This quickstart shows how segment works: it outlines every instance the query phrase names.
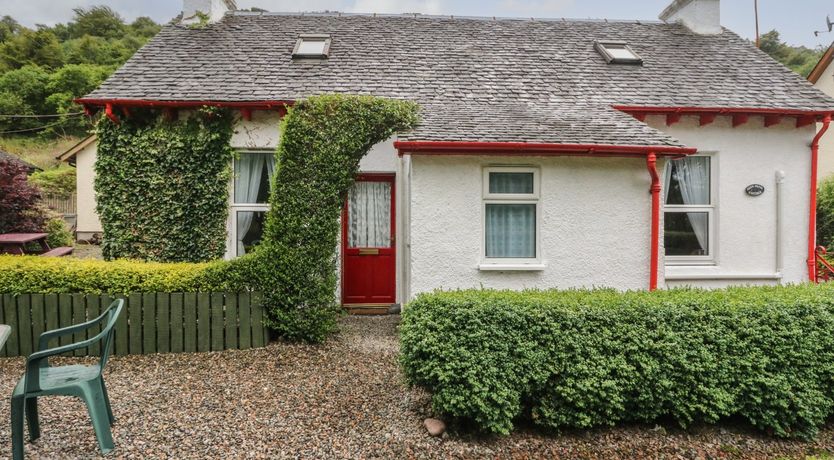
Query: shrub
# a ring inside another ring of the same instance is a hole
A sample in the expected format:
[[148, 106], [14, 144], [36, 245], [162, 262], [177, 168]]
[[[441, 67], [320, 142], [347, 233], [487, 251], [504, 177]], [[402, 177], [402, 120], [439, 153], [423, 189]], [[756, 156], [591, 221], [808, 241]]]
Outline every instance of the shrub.
[[94, 259], [50, 258], [31, 256], [0, 255], [0, 293], [95, 293], [124, 294], [134, 292], [190, 292], [201, 291], [236, 292], [251, 289], [244, 276], [235, 276], [223, 262], [197, 263], [161, 263], [124, 260], [109, 262]]
[[0, 158], [0, 233], [19, 232], [38, 232], [44, 227], [45, 216], [40, 205], [41, 194], [39, 189], [27, 181], [27, 168], [18, 162]]
[[199, 262], [222, 258], [225, 252], [229, 184], [233, 151], [230, 145], [232, 130], [232, 116], [228, 111], [211, 108], [201, 108], [194, 115], [178, 121], [168, 121], [159, 112], [135, 110], [117, 125], [104, 116], [97, 125], [98, 143], [95, 186], [98, 211], [104, 232], [102, 249], [105, 259], [124, 258], [171, 262]]
[[713, 291], [683, 290], [620, 293], [612, 291], [456, 291], [420, 295], [405, 309], [401, 330], [401, 363], [408, 383], [430, 389], [435, 409], [452, 417], [472, 422], [485, 431], [505, 434], [511, 431], [516, 417], [527, 416], [536, 424], [548, 428], [586, 428], [630, 421], [649, 422], [668, 416], [684, 427], [696, 422], [712, 423], [729, 416], [741, 416], [757, 427], [781, 437], [813, 438], [834, 406], [834, 286], [806, 286], [739, 288]]
[[47, 244], [52, 248], [64, 246], [72, 246], [74, 242], [73, 236], [63, 219], [59, 217], [55, 217], [48, 220], [45, 227], [45, 232], [48, 233]]
[[33, 184], [39, 187], [44, 194], [51, 195], [64, 198], [69, 197], [75, 193], [76, 185], [76, 173], [75, 168], [69, 167], [59, 167], [35, 172], [29, 177], [29, 181]]
[[336, 275], [336, 248], [338, 243], [340, 211], [358, 170], [360, 159], [376, 144], [385, 140], [396, 132], [414, 127], [418, 118], [417, 105], [411, 102], [362, 96], [326, 95], [313, 97], [300, 102], [290, 109], [282, 124], [282, 135], [277, 154], [277, 166], [270, 196], [271, 210], [268, 214], [262, 245], [255, 250], [252, 261], [244, 260], [237, 263], [251, 266], [263, 291], [268, 315], [267, 324], [288, 339], [320, 342], [335, 328], [338, 309], [335, 303]]
[[822, 180], [818, 188], [817, 201], [817, 244], [825, 246], [829, 252], [834, 252], [834, 174]]

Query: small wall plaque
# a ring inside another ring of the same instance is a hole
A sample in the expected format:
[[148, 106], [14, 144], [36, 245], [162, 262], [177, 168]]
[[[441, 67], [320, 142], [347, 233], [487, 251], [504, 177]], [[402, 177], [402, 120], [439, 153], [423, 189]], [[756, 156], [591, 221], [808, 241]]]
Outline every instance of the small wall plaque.
[[763, 194], [765, 190], [765, 186], [758, 184], [750, 184], [752, 185], [748, 185], [745, 189], [746, 194], [753, 197], [759, 196]]

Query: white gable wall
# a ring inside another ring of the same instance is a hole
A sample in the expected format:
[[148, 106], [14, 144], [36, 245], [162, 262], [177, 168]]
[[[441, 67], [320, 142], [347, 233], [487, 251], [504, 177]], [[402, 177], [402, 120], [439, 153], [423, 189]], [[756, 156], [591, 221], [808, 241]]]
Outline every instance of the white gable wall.
[[[818, 177], [821, 179], [830, 176], [834, 173], [834, 129], [830, 129], [823, 137], [820, 142], [820, 146], [818, 172]], [[818, 89], [830, 96], [834, 97], [834, 62], [827, 67], [814, 86]], [[823, 125], [818, 124], [818, 129]]]
[[[723, 286], [730, 284], [762, 284], [803, 282], [807, 280], [807, 255], [810, 173], [810, 142], [814, 135], [814, 126], [796, 128], [794, 119], [786, 118], [781, 124], [767, 128], [763, 127], [763, 117], [751, 117], [746, 124], [733, 128], [729, 117], [717, 117], [714, 123], [700, 128], [697, 117], [684, 117], [679, 123], [667, 128], [664, 117], [651, 116], [646, 120], [648, 124], [667, 133], [702, 152], [715, 152], [714, 163], [718, 170], [718, 191], [716, 215], [716, 259], [714, 265], [694, 266], [666, 266], [666, 286], [692, 285], [708, 287]], [[782, 253], [784, 264], [781, 278], [777, 278], [776, 221], [776, 171], [785, 172], [785, 179], [781, 189], [783, 198]], [[750, 197], [744, 191], [749, 184], [762, 184], [766, 190], [760, 197]]]
[[87, 240], [95, 235], [103, 232], [102, 225], [95, 209], [96, 203], [94, 187], [95, 173], [95, 165], [97, 153], [97, 142], [92, 142], [76, 154], [77, 207], [76, 236], [78, 240]]

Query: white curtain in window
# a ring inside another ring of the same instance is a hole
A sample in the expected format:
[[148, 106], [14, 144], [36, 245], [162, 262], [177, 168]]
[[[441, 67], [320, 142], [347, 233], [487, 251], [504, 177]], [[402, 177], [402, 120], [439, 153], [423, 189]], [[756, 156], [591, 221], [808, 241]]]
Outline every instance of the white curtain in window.
[[[678, 184], [684, 205], [708, 205], [710, 201], [710, 171], [709, 158], [696, 156], [676, 160], [667, 167], [664, 178], [667, 201], [672, 179]], [[702, 249], [707, 252], [708, 224], [708, 213], [686, 213], [694, 233]]]
[[[259, 190], [260, 190], [263, 177], [264, 165], [267, 164], [268, 176], [271, 177], [274, 167], [274, 160], [271, 153], [243, 153], [235, 162], [235, 172], [234, 199], [235, 203], [253, 204], [257, 203]], [[236, 212], [237, 255], [242, 257], [245, 253], [243, 241], [251, 226], [255, 212]]]
[[535, 204], [486, 204], [486, 258], [535, 258], [535, 221]]
[[533, 187], [534, 173], [490, 172], [489, 177], [489, 192], [499, 194], [529, 194], [533, 193]]
[[391, 213], [391, 184], [387, 182], [380, 182], [358, 181], [354, 185], [349, 194], [348, 213], [348, 245], [353, 248], [372, 247], [380, 247], [385, 248], [390, 247]]

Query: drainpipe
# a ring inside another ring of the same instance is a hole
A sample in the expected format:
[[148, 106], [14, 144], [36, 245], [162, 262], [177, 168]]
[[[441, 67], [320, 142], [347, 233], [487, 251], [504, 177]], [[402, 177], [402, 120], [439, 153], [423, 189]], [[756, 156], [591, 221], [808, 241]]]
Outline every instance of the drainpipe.
[[817, 185], [818, 155], [819, 157], [819, 141], [828, 129], [831, 121], [831, 114], [826, 114], [822, 121], [822, 127], [813, 139], [811, 146], [811, 166], [810, 189], [809, 218], [808, 245], [808, 256], [807, 263], [809, 280], [816, 283], [816, 262], [815, 258], [816, 236], [816, 217]]
[[650, 254], [651, 259], [650, 264], [650, 270], [649, 291], [657, 290], [659, 246], [659, 225], [660, 203], [660, 193], [661, 189], [660, 180], [656, 165], [657, 159], [655, 152], [650, 152], [647, 156], [647, 167], [652, 180], [650, 189], [652, 204]]
[[782, 239], [783, 231], [782, 226], [784, 221], [783, 212], [783, 185], [786, 177], [785, 172], [781, 170], [777, 170], [775, 174], [776, 190], [776, 222], [775, 255], [776, 275], [781, 275], [783, 271]]

